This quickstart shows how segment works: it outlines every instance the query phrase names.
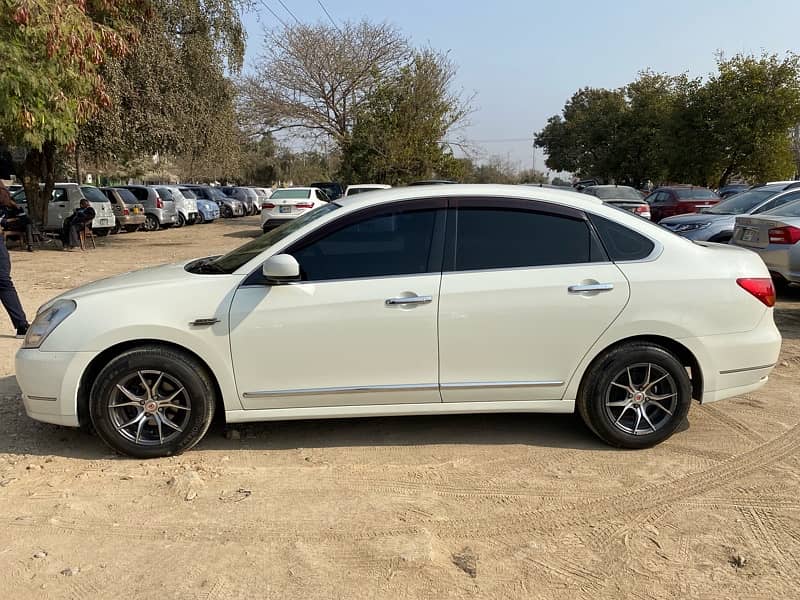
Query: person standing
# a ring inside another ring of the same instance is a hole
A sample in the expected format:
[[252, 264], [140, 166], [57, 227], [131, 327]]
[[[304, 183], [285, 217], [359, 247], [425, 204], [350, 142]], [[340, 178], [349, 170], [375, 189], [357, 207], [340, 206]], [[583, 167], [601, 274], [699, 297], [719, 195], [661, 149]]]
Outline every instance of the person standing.
[[30, 219], [24, 210], [15, 203], [7, 189], [4, 188], [6, 193], [0, 194], [0, 226], [5, 231], [12, 231], [24, 234], [26, 239], [27, 249], [29, 252], [33, 252], [32, 241], [32, 225]]
[[[0, 244], [0, 301], [11, 319], [12, 323], [16, 330], [16, 338], [24, 338], [27, 332], [29, 324], [11, 277], [11, 263], [8, 251], [4, 242]], [[13, 202], [5, 185], [0, 182], [0, 202], [5, 205], [9, 202]]]

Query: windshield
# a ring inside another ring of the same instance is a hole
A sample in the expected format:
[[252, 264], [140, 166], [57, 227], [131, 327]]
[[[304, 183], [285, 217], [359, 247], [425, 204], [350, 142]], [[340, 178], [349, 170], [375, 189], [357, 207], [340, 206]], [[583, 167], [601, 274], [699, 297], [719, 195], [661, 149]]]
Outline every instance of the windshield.
[[614, 199], [621, 200], [633, 200], [642, 201], [642, 197], [640, 193], [631, 187], [623, 186], [618, 186], [616, 187], [601, 187], [591, 188], [591, 193], [600, 199], [605, 200], [610, 200]]
[[232, 273], [271, 246], [308, 224], [339, 208], [340, 204], [328, 203], [322, 205], [287, 223], [278, 227], [223, 256], [202, 264], [198, 267], [204, 272], [223, 273]]
[[774, 215], [788, 217], [800, 217], [800, 200], [798, 200], [761, 213], [761, 215]]
[[776, 194], [776, 191], [756, 190], [751, 190], [734, 195], [722, 201], [712, 208], [705, 211], [707, 214], [736, 215], [749, 213], [752, 209]]
[[679, 199], [719, 199], [718, 195], [714, 192], [705, 188], [678, 188], [674, 190]]
[[279, 189], [272, 193], [269, 199], [306, 199], [310, 197], [310, 189]]
[[188, 188], [186, 189], [180, 189], [181, 194], [185, 197], [183, 198], [192, 199], [197, 199], [197, 197], [194, 192], [190, 190]]
[[222, 192], [222, 191], [217, 188], [209, 187], [208, 190], [210, 196], [214, 199], [220, 201], [227, 200], [231, 199]]

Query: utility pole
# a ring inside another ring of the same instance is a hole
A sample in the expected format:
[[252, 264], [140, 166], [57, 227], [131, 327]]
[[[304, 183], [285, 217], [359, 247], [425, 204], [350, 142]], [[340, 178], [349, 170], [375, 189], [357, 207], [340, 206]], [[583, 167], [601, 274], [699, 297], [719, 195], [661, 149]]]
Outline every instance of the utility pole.
[[532, 170], [534, 174], [536, 170], [536, 136], [534, 133], [533, 137], [532, 150]]

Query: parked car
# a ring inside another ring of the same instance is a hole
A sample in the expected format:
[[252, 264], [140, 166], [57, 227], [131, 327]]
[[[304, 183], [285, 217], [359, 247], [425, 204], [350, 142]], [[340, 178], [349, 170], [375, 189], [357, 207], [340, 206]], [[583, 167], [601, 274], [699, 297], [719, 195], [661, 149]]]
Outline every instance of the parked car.
[[[75, 210], [79, 208], [81, 200], [88, 199], [96, 214], [91, 224], [93, 232], [99, 236], [107, 235], [115, 225], [115, 217], [109, 201], [102, 192], [91, 186], [80, 186], [75, 183], [56, 183], [52, 192], [52, 196], [48, 204], [46, 221], [43, 230], [47, 232], [62, 232], [64, 220], [73, 214]], [[20, 189], [12, 196], [15, 202], [28, 212], [27, 201], [24, 189]], [[40, 187], [44, 189], [44, 183]]]
[[20, 184], [12, 184], [8, 186], [7, 187], [7, 188], [10, 194], [13, 194], [18, 191], [22, 189], [24, 187]]
[[182, 227], [185, 225], [193, 225], [197, 219], [198, 211], [196, 200], [191, 198], [187, 198], [180, 190], [179, 186], [165, 186], [157, 188], [160, 195], [173, 201], [177, 212], [178, 220], [175, 226]]
[[800, 283], [800, 200], [761, 213], [756, 216], [747, 216], [737, 217], [733, 238], [731, 243], [754, 251], [761, 257], [775, 282], [780, 287], [784, 287], [791, 283]]
[[144, 207], [129, 190], [122, 188], [105, 187], [100, 189], [110, 201], [115, 217], [115, 225], [114, 229], [117, 234], [124, 229], [126, 232], [135, 232], [144, 224], [145, 218], [145, 211]]
[[219, 208], [221, 216], [225, 218], [240, 217], [245, 215], [244, 205], [239, 201], [224, 194], [219, 188], [205, 185], [187, 185], [181, 186], [192, 190], [198, 198], [205, 199], [216, 203]]
[[574, 182], [571, 186], [577, 191], [583, 191], [584, 188], [591, 186], [595, 186], [600, 185], [600, 181], [591, 177], [590, 179], [585, 179]]
[[327, 203], [328, 199], [323, 191], [312, 187], [298, 187], [296, 188], [279, 188], [272, 193], [269, 200], [264, 201], [261, 206], [261, 227], [265, 233], [269, 230], [296, 218], [313, 209]]
[[710, 207], [719, 202], [720, 198], [716, 193], [707, 188], [690, 186], [676, 186], [672, 187], [659, 187], [644, 199], [650, 206], [652, 220], [657, 223], [664, 218], [680, 214], [699, 212], [701, 209]]
[[314, 183], [311, 183], [309, 187], [319, 189], [323, 191], [329, 200], [336, 200], [342, 197], [344, 192], [344, 189], [340, 183], [334, 182], [318, 182]]
[[659, 224], [688, 239], [721, 243], [727, 243], [732, 239], [737, 216], [758, 214], [788, 203], [800, 199], [800, 182], [789, 184], [765, 185], [728, 197], [712, 207], [697, 213], [674, 216], [661, 220]]
[[197, 198], [195, 192], [189, 188], [181, 187], [180, 190], [182, 195], [187, 199], [194, 200], [197, 207], [197, 214], [195, 218], [195, 223], [198, 224], [210, 223], [219, 218], [220, 214], [219, 207], [216, 202], [209, 200]]
[[643, 218], [647, 219], [651, 219], [650, 205], [644, 201], [643, 195], [633, 187], [613, 185], [596, 185], [583, 188], [582, 192], [596, 197], [608, 204], [627, 210]]
[[578, 413], [599, 437], [613, 446], [644, 449], [668, 438], [684, 423], [692, 398], [707, 403], [751, 392], [763, 386], [779, 356], [781, 339], [772, 317], [776, 293], [763, 262], [754, 253], [728, 245], [687, 243], [665, 229], [587, 195], [518, 186], [491, 185], [389, 190], [327, 203], [221, 257], [208, 257], [116, 276], [62, 294], [41, 307], [16, 358], [15, 372], [28, 416], [67, 427], [92, 424], [101, 439], [119, 452], [142, 458], [173, 455], [192, 447], [204, 436], [218, 409], [228, 422], [393, 415], [515, 412]]
[[359, 184], [357, 185], [349, 185], [346, 189], [344, 195], [346, 197], [361, 193], [391, 188], [391, 185], [377, 184]]
[[176, 209], [175, 204], [166, 194], [162, 197], [157, 188], [162, 186], [129, 185], [121, 187], [130, 191], [145, 208], [145, 221], [142, 228], [146, 231], [155, 231], [161, 228], [169, 228], [178, 223], [178, 213]]
[[255, 190], [247, 187], [222, 187], [221, 189], [224, 194], [241, 202], [244, 206], [246, 215], [256, 215], [260, 209], [260, 200]]
[[720, 198], [724, 199], [729, 197], [740, 193], [746, 191], [753, 186], [746, 184], [736, 183], [734, 184], [729, 184], [720, 188], [717, 192]]

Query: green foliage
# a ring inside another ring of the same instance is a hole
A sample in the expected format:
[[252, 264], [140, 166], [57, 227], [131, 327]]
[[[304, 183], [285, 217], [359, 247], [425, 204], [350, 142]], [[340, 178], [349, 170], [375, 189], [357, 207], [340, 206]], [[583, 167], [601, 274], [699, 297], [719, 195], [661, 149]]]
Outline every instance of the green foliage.
[[734, 174], [757, 182], [790, 176], [794, 169], [789, 132], [800, 120], [800, 67], [794, 54], [781, 59], [774, 55], [737, 55], [730, 59], [718, 58], [717, 72], [704, 83], [682, 75], [676, 77], [644, 71], [634, 82], [619, 90], [582, 89], [566, 103], [562, 114], [551, 117], [536, 138], [536, 144], [548, 153], [547, 165], [552, 169], [570, 171], [578, 175], [640, 186], [646, 179], [722, 186]]
[[465, 116], [468, 110], [457, 96], [449, 91], [456, 69], [445, 55], [426, 49], [415, 54], [409, 64], [401, 68], [398, 75], [387, 77], [367, 99], [357, 114], [352, 133], [343, 143], [340, 176], [344, 181], [386, 183], [394, 185], [406, 183], [417, 179], [435, 177], [458, 177], [462, 174], [461, 165], [443, 142], [446, 136]]

